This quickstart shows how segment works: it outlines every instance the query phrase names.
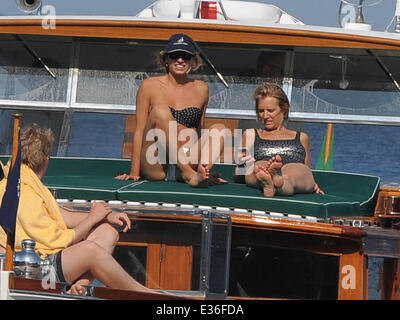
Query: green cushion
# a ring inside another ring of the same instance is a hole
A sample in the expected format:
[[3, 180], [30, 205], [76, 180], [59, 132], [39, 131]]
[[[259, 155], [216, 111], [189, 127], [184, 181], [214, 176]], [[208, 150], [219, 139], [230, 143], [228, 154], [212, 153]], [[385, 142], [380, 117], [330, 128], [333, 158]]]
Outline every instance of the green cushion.
[[[117, 172], [130, 172], [130, 160], [66, 158], [52, 158], [43, 181], [49, 188], [57, 188], [57, 198], [94, 200], [98, 199], [183, 204], [223, 207], [301, 215], [327, 219], [332, 216], [362, 216], [373, 215], [379, 190], [380, 177], [367, 175], [313, 170], [315, 179], [321, 188], [325, 191], [325, 195], [313, 194], [298, 194], [291, 196], [278, 196], [271, 198], [263, 197], [262, 191], [232, 182], [233, 165], [216, 165], [213, 170], [219, 172], [230, 182], [222, 185], [198, 188], [193, 188], [183, 183], [159, 181], [120, 181], [113, 178]], [[9, 158], [0, 158], [5, 163]]]
[[379, 177], [333, 172], [324, 172], [314, 171], [316, 181], [326, 193], [325, 195], [313, 194], [298, 194], [291, 196], [278, 196], [271, 198], [264, 197], [261, 191], [244, 185], [231, 182], [227, 184], [202, 188], [192, 188], [186, 184], [174, 182], [148, 181], [124, 189], [118, 192], [118, 199], [128, 201], [170, 202], [175, 203], [213, 206], [257, 210], [314, 217], [323, 219], [327, 219], [332, 216], [349, 216], [372, 215], [374, 210], [379, 189]]
[[72, 199], [84, 199], [97, 200], [101, 199], [108, 200], [117, 200], [117, 190], [133, 183], [131, 181], [122, 181], [114, 179], [114, 175], [119, 172], [129, 172], [130, 168], [130, 161], [107, 159], [92, 159], [70, 158], [51, 158], [48, 169], [43, 179], [44, 184], [51, 189], [53, 188], [57, 189], [57, 198]]

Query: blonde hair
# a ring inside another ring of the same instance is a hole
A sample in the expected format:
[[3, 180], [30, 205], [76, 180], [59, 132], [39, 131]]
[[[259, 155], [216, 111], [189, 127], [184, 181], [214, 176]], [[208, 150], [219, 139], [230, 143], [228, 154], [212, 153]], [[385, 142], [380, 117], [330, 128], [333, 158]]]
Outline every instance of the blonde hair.
[[[158, 62], [160, 69], [161, 69], [166, 73], [168, 73], [169, 69], [168, 62], [168, 53], [163, 50], [162, 49], [159, 53], [158, 58]], [[191, 70], [195, 71], [199, 69], [202, 65], [202, 60], [198, 52], [197, 51], [193, 59], [191, 67]]]
[[255, 106], [255, 110], [258, 118], [258, 106], [259, 100], [265, 97], [273, 97], [277, 99], [278, 99], [281, 110], [284, 115], [284, 119], [287, 119], [289, 114], [290, 104], [288, 98], [286, 94], [281, 87], [273, 83], [263, 83], [263, 84], [256, 88], [255, 92], [254, 93], [253, 98], [256, 102]]
[[50, 128], [41, 128], [35, 123], [22, 130], [21, 137], [21, 162], [27, 165], [35, 172], [40, 171], [45, 163], [46, 158], [50, 156], [52, 145], [54, 141], [54, 136]]

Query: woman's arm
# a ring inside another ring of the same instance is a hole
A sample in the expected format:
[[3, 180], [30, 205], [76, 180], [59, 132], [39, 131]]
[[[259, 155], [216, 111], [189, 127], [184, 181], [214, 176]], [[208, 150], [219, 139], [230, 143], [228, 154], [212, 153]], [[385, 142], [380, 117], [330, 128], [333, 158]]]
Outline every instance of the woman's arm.
[[301, 132], [300, 135], [300, 141], [303, 146], [304, 147], [306, 152], [305, 161], [304, 163], [309, 167], [310, 167], [311, 158], [310, 151], [310, 142], [308, 134], [304, 132]]
[[129, 174], [122, 174], [116, 177], [116, 179], [123, 180], [130, 180], [128, 179], [139, 180], [140, 178], [140, 159], [142, 148], [143, 135], [148, 116], [149, 111], [151, 103], [151, 78], [143, 80], [141, 84], [137, 93], [136, 100], [136, 122], [135, 131], [133, 135], [132, 145], [131, 162], [131, 169]]
[[140, 178], [140, 157], [142, 149], [143, 135], [148, 116], [151, 103], [151, 83], [149, 83], [151, 79], [145, 79], [142, 83], [138, 91], [136, 101], [136, 126], [135, 131], [133, 136], [132, 147], [132, 157], [131, 170], [130, 175], [134, 178]]
[[[305, 163], [309, 168], [311, 160], [310, 162], [311, 157], [310, 152], [310, 140], [308, 134], [301, 132], [300, 137], [300, 141], [305, 149], [306, 152]], [[317, 183], [315, 183], [314, 190], [315, 193], [320, 194], [324, 194], [324, 191], [320, 189]]]
[[209, 96], [209, 88], [208, 84], [202, 81], [199, 81], [200, 85], [199, 86], [199, 91], [202, 97], [203, 102], [201, 107], [202, 109], [202, 115], [199, 128], [197, 128], [197, 131], [199, 139], [200, 139], [201, 135], [201, 129], [205, 129], [206, 123], [206, 111], [208, 106]]

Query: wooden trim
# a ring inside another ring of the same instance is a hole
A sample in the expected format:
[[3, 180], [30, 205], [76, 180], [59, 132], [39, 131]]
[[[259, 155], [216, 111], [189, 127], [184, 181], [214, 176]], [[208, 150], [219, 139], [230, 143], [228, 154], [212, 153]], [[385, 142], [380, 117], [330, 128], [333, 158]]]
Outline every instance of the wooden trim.
[[339, 282], [338, 286], [339, 290], [338, 296], [340, 300], [360, 300], [364, 299], [364, 289], [365, 291], [364, 282], [365, 273], [364, 270], [364, 257], [361, 252], [353, 252], [355, 253], [345, 254], [341, 255], [340, 261], [339, 274]]
[[[367, 234], [361, 229], [349, 226], [332, 225], [332, 224], [312, 222], [293, 220], [285, 218], [276, 218], [267, 216], [247, 214], [241, 214], [230, 212], [230, 215], [232, 219], [232, 226], [244, 228], [256, 228], [262, 230], [274, 230], [286, 232], [295, 232], [305, 234], [332, 236], [338, 236], [351, 239], [358, 241]], [[173, 217], [169, 214], [164, 214], [128, 213], [129, 218], [135, 220], [141, 220], [166, 222], [195, 223], [201, 223], [203, 217], [199, 216], [179, 215]], [[140, 211], [141, 207], [136, 209]]]
[[193, 249], [191, 245], [174, 245], [162, 244], [161, 248], [162, 252], [161, 251], [162, 267], [160, 277], [160, 286], [162, 289], [177, 290], [190, 290], [191, 288], [192, 267], [193, 255]]
[[387, 300], [400, 300], [400, 291], [399, 266], [398, 259], [392, 258], [384, 258], [383, 268], [382, 291], [382, 299]]
[[340, 33], [288, 28], [233, 25], [196, 23], [191, 22], [127, 20], [91, 20], [69, 19], [56, 19], [56, 29], [43, 29], [41, 23], [41, 19], [0, 19], [0, 33], [13, 34], [47, 35], [52, 36], [95, 37], [122, 39], [138, 39], [167, 40], [173, 33], [184, 32], [193, 37], [197, 42], [207, 42], [270, 45], [288, 45], [299, 46], [377, 49], [385, 49], [400, 50], [400, 40], [396, 39], [359, 35], [347, 33]]
[[149, 244], [147, 250], [147, 256], [146, 279], [146, 287], [153, 289], [159, 289], [160, 287], [161, 264], [161, 258], [160, 260], [161, 250], [161, 244]]
[[[181, 297], [174, 295], [174, 296], [166, 294], [130, 291], [125, 290], [113, 289], [105, 287], [94, 287], [94, 297], [104, 299], [127, 300], [180, 300], [187, 299], [191, 300], [191, 297]], [[61, 294], [61, 285], [57, 283], [56, 285], [56, 289], [44, 289], [42, 286], [41, 280], [27, 279], [19, 277], [15, 277], [15, 290], [23, 290], [28, 293], [53, 294]], [[75, 296], [71, 296], [72, 300]], [[67, 296], [60, 296], [63, 297], [69, 297]]]
[[314, 234], [340, 236], [353, 238], [358, 240], [365, 236], [365, 232], [358, 228], [334, 225], [323, 223], [301, 221], [282, 218], [274, 218], [266, 216], [259, 216], [231, 213], [232, 223], [233, 226], [242, 227], [254, 227], [260, 229], [280, 230], [287, 232], [295, 232], [307, 234]]

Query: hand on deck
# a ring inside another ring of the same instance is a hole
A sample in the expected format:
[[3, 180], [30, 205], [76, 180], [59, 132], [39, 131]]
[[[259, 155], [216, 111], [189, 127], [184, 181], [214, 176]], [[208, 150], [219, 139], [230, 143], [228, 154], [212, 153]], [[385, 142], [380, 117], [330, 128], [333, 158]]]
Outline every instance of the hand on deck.
[[134, 175], [128, 174], [122, 173], [124, 174], [117, 173], [117, 176], [116, 174], [115, 179], [120, 180], [132, 180], [136, 181], [140, 180], [140, 176], [138, 175]]
[[314, 188], [314, 193], [319, 194], [325, 194], [323, 190], [322, 191], [316, 182]]

